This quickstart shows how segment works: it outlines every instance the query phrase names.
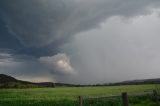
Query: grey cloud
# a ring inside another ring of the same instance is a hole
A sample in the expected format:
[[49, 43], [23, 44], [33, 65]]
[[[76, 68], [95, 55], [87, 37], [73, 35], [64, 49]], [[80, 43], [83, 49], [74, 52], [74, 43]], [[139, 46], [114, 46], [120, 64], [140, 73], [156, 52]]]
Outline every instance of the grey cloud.
[[17, 63], [15, 62], [13, 62], [13, 58], [12, 58], [11, 54], [5, 53], [0, 53], [0, 67], [4, 67], [13, 66]]
[[117, 15], [127, 17], [136, 16], [140, 14], [148, 14], [152, 8], [156, 7], [159, 3], [159, 0], [133, 0], [91, 0], [93, 1], [85, 0], [33, 0], [1, 0], [0, 9], [1, 13], [3, 13], [6, 23], [7, 26], [10, 32], [18, 38], [21, 42], [23, 44], [26, 46], [40, 47], [42, 46], [51, 44], [59, 46], [60, 45], [71, 39], [71, 37], [77, 33], [88, 30], [98, 27], [100, 23], [104, 21], [109, 17]]
[[18, 77], [22, 77], [22, 75], [25, 79], [26, 77], [31, 78], [32, 76], [32, 78], [36, 77], [38, 78], [46, 76], [49, 76], [49, 72], [45, 69], [42, 67], [41, 66], [41, 65], [37, 59], [33, 57], [25, 55], [18, 55], [5, 52], [1, 53], [0, 54], [0, 73], [2, 73], [12, 75]]
[[71, 61], [73, 65], [78, 72], [78, 76], [76, 77], [74, 81], [80, 83], [82, 82], [87, 83], [96, 83], [115, 82], [127, 80], [141, 79], [148, 78], [159, 78], [160, 74], [160, 68], [159, 64], [160, 60], [160, 49], [159, 45], [160, 45], [159, 41], [160, 37], [158, 36], [160, 32], [158, 28], [160, 27], [160, 20], [156, 11], [152, 14], [144, 17], [138, 17], [127, 23], [123, 21], [118, 17], [112, 17], [100, 26], [103, 28], [97, 30], [97, 29], [82, 33], [78, 34], [71, 44], [72, 48], [74, 52], [72, 52], [73, 60]]

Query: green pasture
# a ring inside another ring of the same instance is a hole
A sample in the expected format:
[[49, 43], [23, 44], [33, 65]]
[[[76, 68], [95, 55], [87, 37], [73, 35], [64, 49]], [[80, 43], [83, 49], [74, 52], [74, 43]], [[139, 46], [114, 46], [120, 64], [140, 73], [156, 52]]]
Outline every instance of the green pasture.
[[[151, 91], [157, 87], [153, 84], [149, 85], [136, 85], [116, 86], [112, 86], [92, 87], [67, 87], [47, 88], [41, 88], [21, 89], [0, 89], [0, 106], [76, 106], [78, 105], [77, 98], [78, 100], [78, 96], [89, 97], [104, 96], [121, 95], [121, 92], [128, 92], [129, 94], [136, 93], [146, 92]], [[143, 98], [137, 99], [138, 100], [132, 98], [133, 100], [134, 101], [138, 101], [134, 104], [133, 102], [132, 106], [150, 106], [155, 104], [151, 102], [153, 101], [148, 99], [144, 97], [144, 101]], [[93, 102], [95, 101], [86, 101], [86, 103], [92, 102], [91, 103], [92, 105], [90, 106], [96, 106], [95, 104], [100, 102], [101, 103], [105, 103], [106, 101], [102, 100], [103, 101], [98, 101], [95, 103]], [[115, 105], [121, 105], [121, 103], [115, 102], [117, 103], [119, 103]], [[104, 105], [100, 104], [102, 105], [100, 106], [106, 106]], [[112, 101], [108, 101], [107, 102], [111, 102]], [[115, 100], [118, 101], [118, 100], [119, 99]]]

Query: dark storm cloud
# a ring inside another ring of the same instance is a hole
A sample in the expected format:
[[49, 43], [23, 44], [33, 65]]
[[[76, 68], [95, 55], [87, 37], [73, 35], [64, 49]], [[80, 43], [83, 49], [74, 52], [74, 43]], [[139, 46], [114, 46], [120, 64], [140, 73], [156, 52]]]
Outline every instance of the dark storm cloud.
[[13, 53], [14, 51], [14, 54], [22, 54], [34, 56], [36, 57], [48, 55], [52, 55], [57, 53], [59, 51], [57, 47], [56, 49], [56, 46], [52, 45], [41, 47], [42, 48], [27, 47], [20, 43], [20, 41], [15, 37], [11, 35], [8, 31], [5, 23], [2, 19], [2, 17], [0, 14], [0, 20], [1, 18], [0, 23], [0, 52], [11, 52]]
[[98, 26], [101, 22], [105, 21], [107, 17], [110, 17], [116, 15], [124, 16], [129, 17], [136, 16], [140, 14], [146, 14], [150, 11], [150, 7], [153, 7], [159, 4], [159, 0], [140, 0], [142, 1], [136, 0], [137, 1], [129, 0], [92, 0], [94, 1], [84, 0], [42, 0], [1, 0], [0, 8], [1, 12], [2, 13], [9, 31], [11, 33], [20, 41], [23, 45], [31, 47], [40, 47], [51, 44], [58, 46], [62, 44], [68, 40], [75, 34], [80, 32], [83, 31], [98, 27]]
[[42, 46], [50, 43], [54, 40], [62, 38], [57, 34], [59, 33], [61, 29], [59, 28], [61, 23], [65, 20], [64, 17], [66, 17], [71, 13], [67, 13], [71, 11], [69, 8], [71, 8], [70, 6], [66, 7], [66, 5], [60, 0], [56, 0], [52, 1], [48, 0], [47, 1], [37, 0], [31, 0], [27, 1], [17, 0], [14, 1], [10, 0], [5, 0], [1, 2], [1, 9], [3, 14], [4, 12], [4, 16], [9, 32], [16, 36], [20, 41], [20, 42], [26, 46]]
[[[83, 46], [83, 39], [80, 39], [83, 47], [79, 46], [78, 50], [84, 47], [87, 51], [91, 47], [93, 48], [93, 52], [82, 53], [70, 61], [70, 57], [65, 52], [71, 53], [77, 51], [72, 48], [72, 51], [65, 48], [67, 42], [73, 38], [76, 34], [100, 27], [100, 24], [104, 22], [108, 19], [113, 16], [118, 16], [128, 18], [132, 18], [141, 15], [146, 15], [151, 14], [153, 9], [159, 8], [160, 0], [1, 0], [0, 3], [0, 72], [20, 76], [26, 76], [30, 78], [29, 76], [40, 76], [51, 74], [58, 74], [60, 71], [66, 73], [72, 73], [77, 70], [73, 67], [75, 66], [78, 67], [78, 70], [81, 70], [81, 75], [76, 74], [76, 78], [68, 79], [63, 76], [56, 76], [58, 80], [65, 81], [73, 81], [73, 79], [80, 78], [74, 81], [85, 80], [89, 78], [92, 80], [91, 76], [97, 77], [97, 79], [101, 79], [103, 74], [106, 82], [104, 67], [106, 68], [106, 65], [101, 65], [100, 63], [106, 55], [102, 54], [105, 52], [100, 48], [105, 45], [109, 45], [113, 43], [118, 44], [109, 38], [110, 36], [105, 36], [106, 39], [109, 40], [106, 44], [98, 46], [96, 44], [100, 44], [101, 39], [98, 41], [92, 36], [87, 40], [85, 42]], [[126, 59], [120, 58], [122, 55], [118, 55], [116, 59], [113, 57], [110, 62], [111, 62], [115, 59], [113, 63], [120, 62]], [[96, 40], [95, 46], [94, 47], [89, 45], [91, 43], [91, 39]], [[118, 53], [122, 49], [116, 48], [114, 52]], [[113, 68], [113, 70], [111, 66], [111, 68], [113, 71], [119, 68], [117, 67]], [[92, 53], [96, 53], [97, 51], [98, 53], [92, 57]], [[113, 73], [108, 71], [108, 75], [112, 75]], [[101, 57], [98, 59], [93, 57], [99, 56]], [[95, 71], [101, 70], [101, 74]], [[96, 45], [99, 49], [95, 50]], [[74, 65], [72, 65], [72, 61], [74, 61]], [[78, 61], [81, 59], [82, 63]], [[118, 67], [124, 66], [122, 64]], [[109, 47], [104, 49], [107, 49], [111, 46], [106, 46]], [[63, 52], [61, 54], [61, 48]], [[56, 67], [56, 72], [54, 68], [54, 67]], [[112, 32], [107, 34], [110, 35]], [[113, 53], [110, 52], [110, 54], [115, 54]], [[70, 46], [74, 47], [72, 44]]]

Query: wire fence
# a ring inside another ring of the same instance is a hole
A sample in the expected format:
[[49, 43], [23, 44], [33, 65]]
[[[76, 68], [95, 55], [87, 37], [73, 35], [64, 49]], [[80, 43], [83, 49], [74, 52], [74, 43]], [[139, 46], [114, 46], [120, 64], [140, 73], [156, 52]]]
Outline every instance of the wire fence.
[[138, 101], [143, 101], [144, 99], [148, 100], [152, 100], [154, 102], [155, 106], [160, 106], [160, 86], [158, 85], [155, 90], [152, 91], [139, 93], [129, 94], [126, 92], [122, 92], [121, 95], [108, 96], [92, 97], [89, 98], [81, 96], [78, 97], [79, 106], [106, 106], [106, 104], [108, 104], [107, 106], [129, 106], [130, 103], [138, 103]]

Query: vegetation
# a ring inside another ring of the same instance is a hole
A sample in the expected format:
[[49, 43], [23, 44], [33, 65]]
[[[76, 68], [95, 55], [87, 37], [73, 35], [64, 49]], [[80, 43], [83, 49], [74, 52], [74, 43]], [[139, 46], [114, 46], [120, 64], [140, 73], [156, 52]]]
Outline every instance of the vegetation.
[[[78, 104], [78, 96], [88, 97], [105, 96], [117, 95], [121, 95], [121, 92], [128, 92], [129, 94], [136, 93], [151, 91], [151, 90], [155, 89], [155, 85], [149, 84], [151, 85], [135, 85], [115, 86], [110, 86], [104, 87], [106, 86], [96, 87], [68, 87], [48, 88], [40, 88], [20, 89], [0, 89], [0, 106], [77, 106]], [[146, 96], [144, 97], [130, 97], [131, 106], [153, 106], [156, 104], [155, 103], [150, 97]], [[107, 100], [89, 101], [85, 101], [86, 106], [89, 104], [93, 104], [90, 106], [105, 106], [106, 104], [110, 104], [110, 106], [121, 106], [122, 102], [121, 104], [120, 99], [116, 98], [113, 103], [113, 100]]]

